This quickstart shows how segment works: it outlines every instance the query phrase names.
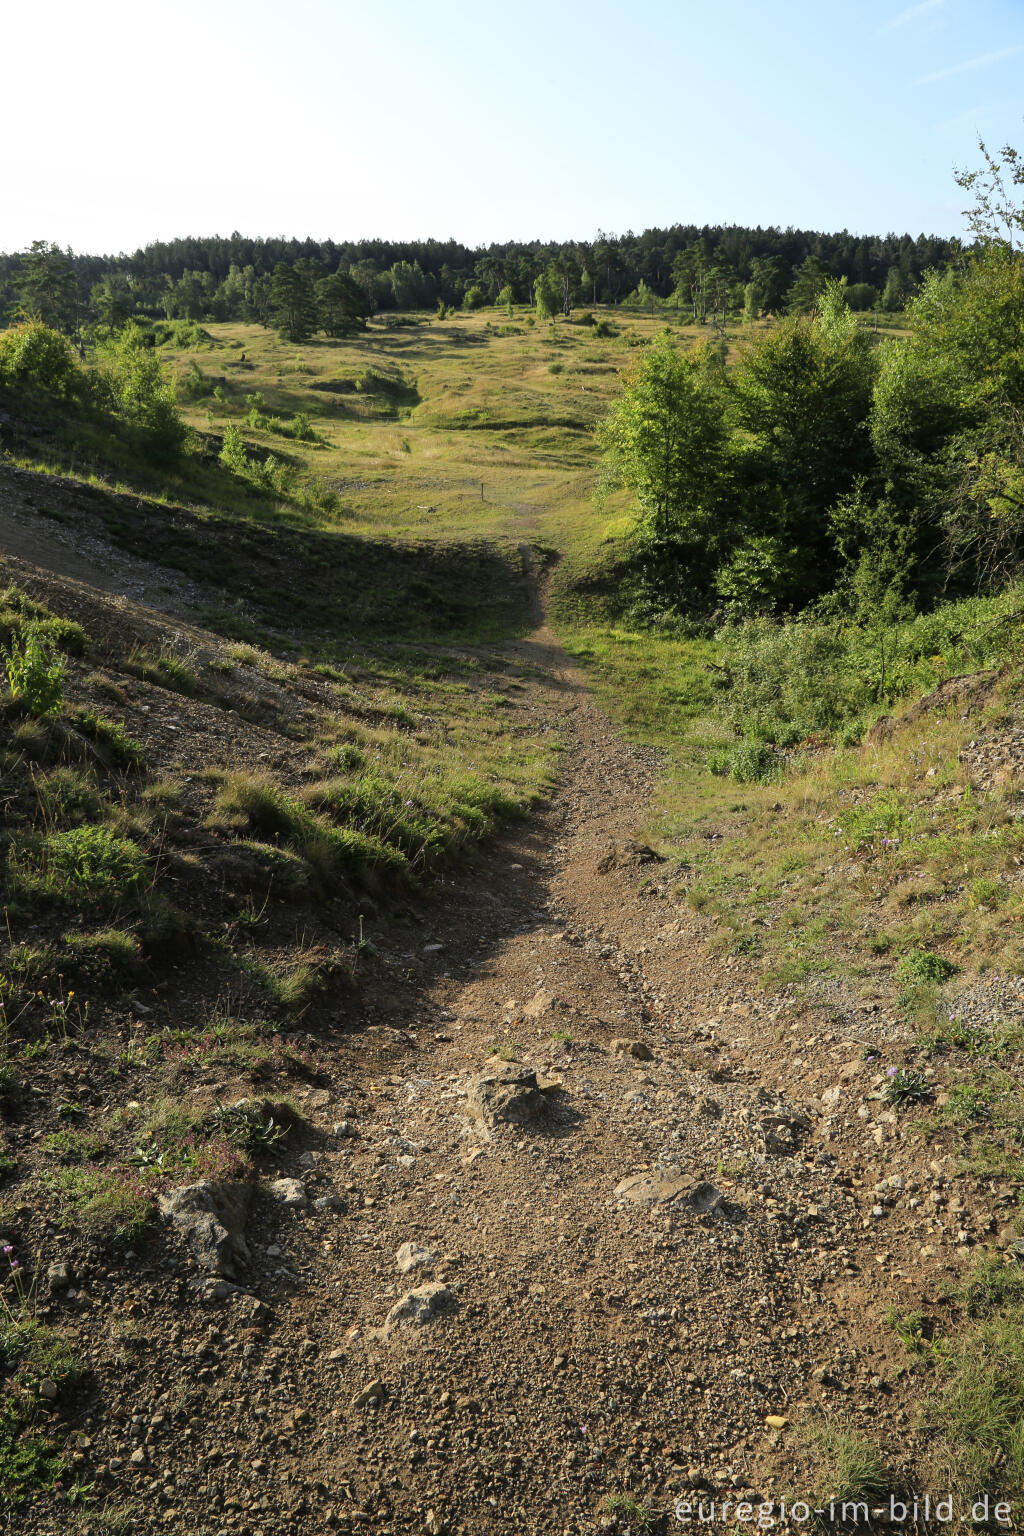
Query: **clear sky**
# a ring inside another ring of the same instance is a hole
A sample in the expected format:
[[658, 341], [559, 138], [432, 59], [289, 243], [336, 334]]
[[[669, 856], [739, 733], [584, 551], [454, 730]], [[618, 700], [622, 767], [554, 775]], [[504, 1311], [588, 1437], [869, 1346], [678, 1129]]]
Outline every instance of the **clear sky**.
[[0, 8], [0, 250], [21, 249], [36, 237], [84, 251], [116, 252], [175, 235], [229, 233], [347, 238], [453, 236], [472, 244], [509, 239], [584, 238], [681, 222], [779, 225], [862, 232], [961, 233], [964, 197], [952, 180], [954, 167], [978, 164], [977, 137], [1024, 146], [1024, 0], [862, 0], [855, 8], [814, 0], [640, 0], [522, 0], [507, 6], [435, 0], [28, 0]]

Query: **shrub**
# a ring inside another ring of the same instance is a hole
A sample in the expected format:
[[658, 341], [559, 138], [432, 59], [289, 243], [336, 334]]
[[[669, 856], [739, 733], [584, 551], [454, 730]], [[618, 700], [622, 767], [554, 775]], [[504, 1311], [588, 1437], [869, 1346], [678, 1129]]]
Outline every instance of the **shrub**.
[[915, 950], [902, 958], [897, 966], [896, 975], [898, 982], [914, 985], [942, 985], [958, 973], [959, 967], [954, 963], [940, 956], [924, 950]]
[[731, 777], [739, 783], [755, 783], [766, 785], [777, 781], [781, 775], [782, 763], [778, 755], [765, 743], [754, 741], [743, 741], [730, 756], [728, 770]]
[[99, 381], [100, 393], [115, 414], [138, 433], [147, 447], [157, 456], [171, 456], [180, 452], [184, 443], [186, 430], [176, 408], [172, 389], [164, 379], [159, 360], [136, 326], [128, 325], [107, 343]]
[[198, 400], [210, 395], [214, 387], [209, 377], [205, 375], [195, 359], [190, 359], [187, 371], [178, 381], [177, 387], [179, 394], [190, 400]]
[[80, 391], [83, 376], [69, 342], [65, 337], [36, 320], [31, 320], [0, 331], [0, 386], [18, 386], [64, 399], [72, 397]]
[[304, 482], [299, 498], [303, 506], [318, 513], [327, 520], [335, 520], [343, 511], [339, 495], [328, 483], [317, 477]]
[[82, 896], [96, 898], [122, 894], [138, 884], [145, 873], [146, 863], [141, 849], [132, 841], [118, 837], [105, 828], [93, 825], [87, 825], [60, 832], [51, 833], [46, 837], [45, 848], [50, 870]]
[[0, 648], [11, 698], [35, 715], [46, 715], [58, 711], [63, 703], [65, 671], [64, 663], [38, 634], [30, 630], [25, 636], [12, 639], [10, 649]]

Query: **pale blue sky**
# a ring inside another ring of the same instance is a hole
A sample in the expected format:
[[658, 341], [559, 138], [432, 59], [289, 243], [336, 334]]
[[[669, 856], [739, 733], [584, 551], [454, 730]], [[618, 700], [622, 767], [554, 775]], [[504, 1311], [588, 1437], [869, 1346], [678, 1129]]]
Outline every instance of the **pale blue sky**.
[[953, 167], [976, 165], [978, 132], [994, 147], [1008, 140], [1024, 147], [1024, 4], [1019, 0], [864, 0], [855, 8], [796, 1], [654, 0], [632, 7], [606, 0], [531, 0], [505, 7], [452, 0], [362, 0], [37, 0], [7, 11], [1, 28], [5, 87], [0, 116], [0, 249], [12, 250], [40, 237], [85, 250], [116, 251], [174, 235], [232, 232], [344, 238], [452, 236], [473, 243], [516, 238], [580, 238], [677, 222], [799, 225], [829, 230], [960, 233], [964, 197], [952, 182]]

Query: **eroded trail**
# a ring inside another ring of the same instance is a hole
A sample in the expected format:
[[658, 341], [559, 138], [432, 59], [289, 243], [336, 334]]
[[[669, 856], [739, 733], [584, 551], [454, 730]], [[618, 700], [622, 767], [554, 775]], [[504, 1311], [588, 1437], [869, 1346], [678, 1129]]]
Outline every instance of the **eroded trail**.
[[[86, 1418], [88, 1470], [137, 1529], [301, 1536], [324, 1529], [460, 1536], [636, 1529], [631, 1498], [671, 1527], [675, 1498], [778, 1500], [784, 1490], [811, 1495], [812, 1459], [793, 1429], [808, 1407], [897, 1444], [908, 1430], [913, 1383], [897, 1378], [881, 1352], [880, 1315], [892, 1301], [912, 1307], [954, 1260], [954, 1228], [918, 1206], [923, 1154], [879, 1103], [859, 1017], [814, 1012], [792, 995], [765, 996], [743, 962], [713, 953], [711, 927], [681, 899], [687, 873], [636, 843], [660, 768], [657, 754], [624, 742], [542, 620], [514, 652], [523, 669], [507, 732], [549, 730], [562, 745], [560, 781], [547, 806], [376, 931], [360, 994], [317, 1043], [320, 1084], [298, 1090], [304, 1128], [274, 1153], [291, 1198], [256, 1198], [247, 1225], [248, 1261], [239, 1286], [205, 1283], [165, 1230], [119, 1264], [95, 1266], [83, 1300], [62, 1304], [74, 1345], [101, 1373], [104, 1407]], [[960, 1205], [955, 1225], [970, 1230], [987, 1218]], [[230, 1098], [241, 1086], [210, 1080], [202, 1088]]]
[[[815, 1023], [783, 1000], [770, 1004], [708, 953], [696, 920], [670, 902], [674, 874], [633, 841], [658, 769], [655, 755], [624, 743], [544, 626], [522, 648], [538, 667], [531, 703], [565, 739], [564, 777], [547, 811], [496, 850], [484, 873], [455, 885], [431, 932], [440, 971], [427, 986], [412, 1018], [400, 1000], [391, 1019], [416, 1037], [393, 1036], [392, 1070], [356, 1108], [362, 1135], [349, 1156], [363, 1213], [339, 1263], [344, 1363], [318, 1364], [320, 1416], [330, 1402], [343, 1422], [324, 1436], [332, 1487], [349, 1478], [356, 1503], [376, 1521], [413, 1531], [427, 1509], [446, 1531], [584, 1531], [619, 1520], [604, 1500], [625, 1493], [664, 1513], [689, 1492], [777, 1499], [807, 1476], [806, 1455], [766, 1419], [794, 1421], [813, 1402], [851, 1427], [909, 1422], [898, 1396], [883, 1387], [870, 1336], [900, 1258], [864, 1232], [862, 1168], [820, 1092], [863, 1073], [860, 1043], [837, 1032], [814, 1038]], [[424, 1327], [399, 1326], [384, 1340], [376, 1330], [396, 1297], [420, 1284], [445, 1284], [453, 1299]], [[393, 1255], [409, 1241], [435, 1257], [402, 1279]], [[330, 1324], [324, 1312], [307, 1324], [319, 1346]], [[381, 1395], [368, 1406], [348, 1406], [375, 1381]]]

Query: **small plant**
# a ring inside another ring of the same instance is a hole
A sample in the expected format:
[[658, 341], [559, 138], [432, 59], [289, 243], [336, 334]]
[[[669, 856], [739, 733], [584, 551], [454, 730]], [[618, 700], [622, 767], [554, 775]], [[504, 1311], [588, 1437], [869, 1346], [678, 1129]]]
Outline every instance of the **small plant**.
[[65, 1164], [81, 1164], [95, 1161], [103, 1155], [105, 1145], [102, 1138], [94, 1133], [67, 1128], [50, 1134], [43, 1139], [43, 1148], [54, 1159]]
[[248, 1100], [244, 1100], [230, 1106], [224, 1106], [217, 1099], [216, 1126], [232, 1144], [249, 1153], [267, 1152], [288, 1137], [293, 1117], [287, 1105], [278, 1105]]
[[932, 1090], [922, 1075], [913, 1069], [893, 1066], [888, 1069], [887, 1080], [883, 1089], [883, 1095], [886, 1101], [893, 1106], [904, 1107], [914, 1103], [924, 1101], [931, 1097]]
[[117, 837], [104, 827], [87, 825], [48, 835], [45, 844], [45, 852], [51, 871], [67, 886], [81, 896], [94, 899], [121, 895], [139, 884], [146, 870], [146, 862], [142, 850], [131, 840]]
[[517, 1044], [507, 1032], [502, 1039], [494, 1042], [490, 1045], [488, 1054], [495, 1057], [504, 1062], [512, 1062], [516, 1060], [518, 1049]]
[[918, 949], [907, 954], [900, 961], [896, 970], [896, 980], [905, 985], [943, 985], [958, 973], [959, 967], [951, 961], [925, 950]]
[[98, 1240], [112, 1244], [127, 1243], [137, 1238], [151, 1217], [153, 1209], [151, 1194], [136, 1169], [104, 1169], [91, 1165], [64, 1168], [45, 1175], [43, 1181], [67, 1219]]
[[65, 664], [55, 651], [31, 631], [24, 636], [13, 638], [9, 649], [0, 647], [0, 651], [10, 693], [13, 700], [34, 715], [42, 716], [57, 712], [63, 703], [65, 674]]
[[886, 1319], [910, 1354], [920, 1358], [933, 1358], [939, 1355], [938, 1347], [932, 1336], [931, 1320], [919, 1312], [900, 1313], [894, 1306], [886, 1313]]
[[648, 1532], [652, 1530], [655, 1522], [655, 1512], [648, 1504], [628, 1493], [608, 1495], [605, 1502], [608, 1512], [627, 1524], [630, 1529], [639, 1532]]
[[552, 1032], [551, 1039], [553, 1043], [559, 1043], [569, 1045], [573, 1044], [573, 1038], [570, 1032], [566, 1030], [557, 1030]]
[[105, 718], [91, 708], [73, 713], [71, 723], [82, 735], [94, 744], [97, 756], [111, 767], [122, 770], [140, 770], [144, 761], [140, 744], [128, 735], [123, 725]]

